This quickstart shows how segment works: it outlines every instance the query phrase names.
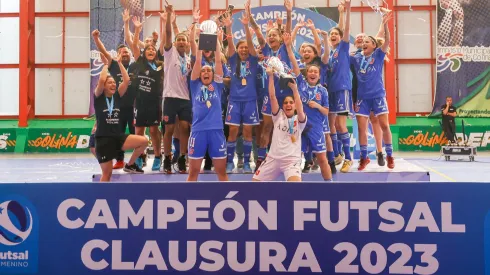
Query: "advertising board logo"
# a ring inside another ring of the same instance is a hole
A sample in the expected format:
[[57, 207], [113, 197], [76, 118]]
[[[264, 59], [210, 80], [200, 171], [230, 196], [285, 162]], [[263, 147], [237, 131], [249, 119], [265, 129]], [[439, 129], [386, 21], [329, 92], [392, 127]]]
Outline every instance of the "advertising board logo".
[[7, 201], [0, 204], [0, 243], [5, 245], [12, 246], [20, 244], [26, 240], [31, 232], [32, 228], [32, 216], [31, 211], [27, 207], [22, 205], [16, 201]]
[[16, 197], [11, 199], [4, 199], [0, 200], [0, 274], [36, 273], [38, 262], [38, 231], [37, 218], [32, 204], [23, 198]]

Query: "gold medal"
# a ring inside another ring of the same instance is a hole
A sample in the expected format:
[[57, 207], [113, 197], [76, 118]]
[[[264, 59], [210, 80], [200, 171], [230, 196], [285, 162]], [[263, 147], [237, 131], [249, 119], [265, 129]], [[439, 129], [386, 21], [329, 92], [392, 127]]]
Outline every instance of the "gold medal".
[[294, 144], [296, 141], [296, 139], [294, 135], [289, 136], [291, 137], [291, 140]]
[[242, 78], [242, 86], [246, 86], [247, 84], [246, 78]]
[[209, 109], [211, 107], [211, 103], [208, 99], [208, 101], [206, 101], [206, 105]]

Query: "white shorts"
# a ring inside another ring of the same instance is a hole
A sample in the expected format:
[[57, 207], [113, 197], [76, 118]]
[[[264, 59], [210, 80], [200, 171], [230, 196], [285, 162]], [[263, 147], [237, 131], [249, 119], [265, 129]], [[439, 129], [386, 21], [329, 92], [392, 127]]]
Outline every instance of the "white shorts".
[[260, 167], [254, 175], [253, 179], [261, 181], [271, 181], [276, 180], [282, 173], [284, 176], [285, 180], [293, 176], [298, 176], [301, 180], [301, 159], [293, 160], [283, 160], [273, 159], [269, 157], [265, 157], [267, 158], [262, 163]]

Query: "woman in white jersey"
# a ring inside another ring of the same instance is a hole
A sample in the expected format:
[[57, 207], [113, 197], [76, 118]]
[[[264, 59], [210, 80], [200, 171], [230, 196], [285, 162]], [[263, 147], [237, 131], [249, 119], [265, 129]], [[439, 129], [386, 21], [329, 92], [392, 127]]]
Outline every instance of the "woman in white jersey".
[[273, 138], [269, 153], [253, 177], [253, 181], [269, 181], [274, 180], [282, 173], [287, 181], [301, 181], [301, 134], [305, 127], [307, 118], [306, 117], [296, 83], [289, 83], [289, 86], [293, 92], [293, 97], [287, 96], [282, 103], [282, 108], [280, 108], [276, 96], [274, 85], [273, 69], [269, 67], [267, 71], [269, 78], [269, 95], [272, 113], [272, 118], [274, 126], [273, 131]]

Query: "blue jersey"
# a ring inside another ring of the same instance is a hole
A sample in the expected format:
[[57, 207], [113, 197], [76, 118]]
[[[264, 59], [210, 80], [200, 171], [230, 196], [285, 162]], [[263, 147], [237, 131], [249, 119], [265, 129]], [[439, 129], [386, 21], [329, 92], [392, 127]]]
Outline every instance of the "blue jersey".
[[231, 76], [230, 93], [229, 100], [234, 101], [247, 101], [256, 100], [257, 98], [256, 85], [257, 75], [258, 57], [250, 55], [246, 61], [240, 61], [237, 53], [235, 53], [229, 60], [231, 71]]
[[[274, 56], [279, 58], [282, 62], [284, 67], [285, 73], [292, 74], [291, 65], [285, 44], [282, 44], [278, 50], [278, 51], [274, 52], [267, 43], [262, 50], [265, 59], [266, 64], [269, 58]], [[281, 90], [279, 77], [275, 76], [274, 79], [274, 83], [276, 95], [277, 99], [281, 99], [287, 96], [291, 96], [293, 94], [291, 89]], [[268, 77], [267, 82], [268, 84]]]
[[[223, 83], [218, 83], [214, 81], [210, 84], [206, 86], [203, 85], [200, 79], [195, 80], [191, 80], [190, 84], [191, 88], [192, 108], [193, 113], [192, 132], [207, 130], [218, 130], [223, 129], [221, 99], [223, 88], [224, 90]], [[207, 100], [212, 105], [208, 108]]]
[[351, 78], [350, 73], [350, 62], [349, 43], [341, 40], [338, 46], [335, 50], [331, 50], [329, 57], [329, 64], [328, 62], [329, 70], [328, 74], [329, 92], [336, 92], [346, 90], [351, 90], [352, 86]]
[[385, 54], [380, 48], [377, 48], [370, 57], [366, 57], [361, 54], [356, 54], [355, 56], [351, 56], [351, 62], [353, 65], [356, 73], [357, 79], [357, 99], [359, 100], [379, 98], [386, 96], [386, 92], [384, 86], [382, 77]]
[[310, 86], [304, 78], [301, 74], [297, 79], [298, 90], [302, 101], [305, 114], [308, 118], [307, 125], [312, 127], [312, 129], [316, 129], [323, 132], [323, 122], [326, 116], [317, 109], [310, 108], [308, 104], [310, 100], [316, 102], [325, 108], [329, 108], [328, 95], [327, 89], [320, 84], [318, 84], [315, 86]]
[[257, 71], [257, 80], [256, 85], [257, 91], [257, 95], [260, 100], [262, 100], [264, 96], [268, 95], [268, 84], [267, 80], [268, 80], [267, 76], [266, 71], [262, 66], [261, 63], [263, 62], [259, 62], [259, 63]]

